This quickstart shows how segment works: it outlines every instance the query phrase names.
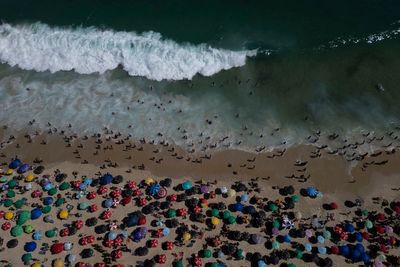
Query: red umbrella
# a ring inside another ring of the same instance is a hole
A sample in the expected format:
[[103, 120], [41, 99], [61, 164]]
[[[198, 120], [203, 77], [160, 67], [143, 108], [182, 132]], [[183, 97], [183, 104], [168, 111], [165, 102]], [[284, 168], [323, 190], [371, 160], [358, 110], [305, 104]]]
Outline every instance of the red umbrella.
[[0, 218], [3, 218], [5, 213], [5, 211], [1, 210], [0, 213]]
[[133, 191], [133, 196], [138, 196], [142, 194], [142, 191], [139, 189], [137, 189]]
[[122, 264], [117, 264], [115, 265], [111, 266], [113, 267], [124, 267], [124, 265]]
[[380, 234], [384, 234], [385, 232], [385, 227], [384, 227], [380, 225], [379, 225], [377, 226], [376, 227], [376, 231]]
[[61, 253], [64, 249], [64, 244], [62, 243], [56, 243], [52, 245], [50, 251], [51, 249], [51, 253], [53, 254], [57, 254]]
[[400, 215], [400, 205], [397, 205], [394, 209], [395, 212], [399, 215]]
[[73, 222], [73, 224], [77, 229], [81, 229], [83, 227], [84, 223], [82, 220], [77, 220]]
[[193, 211], [195, 214], [199, 214], [201, 212], [201, 208], [199, 206], [195, 206], [193, 209]]
[[168, 196], [169, 201], [174, 202], [172, 201], [177, 201], [177, 195], [175, 194], [170, 194], [172, 195]]
[[120, 259], [122, 256], [122, 251], [119, 249], [113, 251], [112, 252], [111, 254], [114, 259]]
[[166, 250], [173, 250], [174, 246], [173, 242], [169, 241], [168, 241], [164, 243], [163, 246]]
[[340, 238], [343, 240], [347, 240], [348, 238], [348, 234], [345, 232], [341, 232], [340, 234]]
[[132, 190], [137, 190], [138, 188], [137, 183], [134, 181], [130, 181], [127, 183], [127, 187]]
[[60, 235], [62, 237], [64, 237], [69, 235], [69, 228], [63, 228], [62, 230], [61, 228]]
[[201, 266], [202, 264], [202, 260], [199, 256], [195, 256], [193, 262], [195, 266]]
[[114, 245], [113, 243], [114, 247], [118, 247], [122, 245], [123, 241], [123, 238], [120, 236], [119, 236], [115, 239], [114, 240]]
[[331, 249], [332, 254], [334, 254], [339, 255], [339, 251], [340, 252], [338, 247], [336, 246], [332, 246]]
[[376, 220], [381, 221], [385, 220], [385, 215], [382, 213], [378, 213], [376, 216]]
[[149, 240], [148, 246], [152, 248], [156, 248], [157, 247], [159, 243], [157, 239], [151, 239], [153, 240]]
[[116, 190], [115, 190], [110, 193], [111, 197], [115, 198], [119, 198], [121, 195], [121, 191], [122, 190], [118, 189]]
[[96, 204], [92, 204], [92, 206], [91, 204], [89, 208], [90, 212], [96, 212], [98, 208]]
[[362, 232], [362, 235], [365, 240], [368, 240], [369, 238], [369, 233], [367, 232]]
[[138, 225], [142, 225], [146, 224], [146, 217], [144, 216], [140, 216], [138, 221]]
[[386, 244], [380, 244], [380, 250], [385, 253], [387, 253], [387, 249], [385, 245]]
[[97, 263], [93, 266], [96, 267], [106, 267], [106, 264], [104, 263]]
[[84, 246], [88, 244], [88, 240], [84, 237], [82, 237], [81, 239], [80, 237], [79, 244], [83, 246]]
[[103, 194], [108, 192], [108, 188], [105, 186], [100, 186], [98, 190], [97, 189], [98, 194]]
[[181, 208], [177, 210], [178, 215], [183, 217], [187, 216], [188, 212], [187, 209], [183, 208]]
[[75, 264], [75, 267], [86, 267], [86, 264], [82, 262], [79, 262]]
[[41, 197], [43, 193], [42, 191], [38, 190], [34, 190], [31, 194], [32, 197], [34, 198]]
[[154, 232], [152, 233], [154, 233], [153, 236], [158, 238], [163, 237], [163, 229], [158, 229]]
[[11, 227], [11, 223], [9, 222], [4, 222], [1, 227], [1, 229], [5, 231], [10, 229]]
[[104, 211], [103, 211], [101, 215], [101, 219], [106, 220], [107, 220], [111, 218], [112, 214], [111, 210], [106, 210]]
[[87, 199], [92, 200], [90, 199], [94, 199], [97, 195], [96, 192], [92, 191], [93, 192], [89, 192], [87, 195]]
[[167, 258], [165, 254], [159, 254], [161, 255], [157, 255], [156, 258], [156, 262], [160, 264], [164, 264], [167, 260]]
[[103, 243], [105, 244], [103, 245], [109, 248], [113, 246], [114, 244], [114, 240], [106, 239]]
[[330, 202], [330, 208], [333, 210], [338, 208], [338, 204], [336, 202], [332, 202], [331, 204]]
[[147, 199], [145, 198], [139, 198], [139, 206], [145, 206], [147, 203]]
[[127, 205], [128, 204], [132, 201], [132, 197], [130, 196], [126, 196], [128, 197], [124, 197], [121, 201], [122, 206], [123, 205]]
[[95, 241], [95, 237], [92, 235], [90, 235], [86, 237], [88, 243], [91, 244]]
[[79, 188], [81, 184], [81, 181], [77, 180], [73, 181], [70, 182], [72, 183], [70, 183], [73, 188]]

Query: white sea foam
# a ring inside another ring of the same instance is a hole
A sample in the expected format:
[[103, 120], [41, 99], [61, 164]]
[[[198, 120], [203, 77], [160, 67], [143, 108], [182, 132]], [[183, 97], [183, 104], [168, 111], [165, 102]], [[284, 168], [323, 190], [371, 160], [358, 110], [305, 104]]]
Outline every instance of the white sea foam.
[[254, 50], [233, 51], [214, 48], [204, 44], [199, 45], [185, 44], [179, 44], [175, 41], [163, 39], [159, 33], [149, 32], [138, 34], [134, 32], [118, 32], [110, 30], [101, 30], [93, 27], [89, 28], [65, 28], [53, 27], [40, 23], [21, 25], [0, 24], [0, 62], [28, 70], [57, 72], [73, 70], [81, 74], [100, 73], [114, 69], [120, 66], [132, 76], [142, 76], [154, 80], [175, 80], [190, 79], [198, 73], [205, 76], [210, 76], [220, 71], [245, 65], [247, 57], [254, 56], [258, 53]]

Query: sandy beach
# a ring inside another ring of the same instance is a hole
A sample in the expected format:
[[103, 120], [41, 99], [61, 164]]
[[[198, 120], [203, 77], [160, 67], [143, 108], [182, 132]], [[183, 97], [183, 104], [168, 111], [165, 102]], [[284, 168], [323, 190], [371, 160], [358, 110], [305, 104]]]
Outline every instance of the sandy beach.
[[[84, 190], [75, 189], [58, 192], [55, 199], [64, 198], [66, 203], [51, 208], [51, 223], [43, 223], [43, 217], [26, 222], [36, 231], [55, 230], [56, 234], [53, 238], [43, 237], [35, 242], [37, 247], [27, 265], [38, 263], [47, 266], [64, 263], [68, 266], [85, 266], [76, 264], [97, 264], [104, 262], [105, 266], [155, 266], [161, 255], [166, 256], [165, 266], [175, 266], [180, 258], [185, 266], [195, 266], [194, 259], [201, 258], [201, 266], [215, 262], [223, 263], [227, 266], [258, 266], [251, 255], [256, 252], [267, 256], [266, 261], [274, 260], [271, 255], [279, 255], [278, 264], [294, 264], [298, 266], [354, 266], [355, 261], [332, 252], [332, 247], [346, 244], [345, 240], [326, 240], [319, 244], [314, 237], [290, 237], [290, 242], [280, 241], [291, 231], [281, 227], [272, 235], [268, 226], [274, 218], [281, 221], [288, 215], [295, 229], [305, 227], [317, 235], [329, 230], [335, 235], [334, 228], [346, 222], [362, 222], [368, 219], [357, 216], [357, 211], [368, 210], [371, 215], [384, 210], [385, 205], [399, 203], [399, 157], [397, 153], [384, 153], [366, 157], [355, 164], [314, 146], [299, 146], [286, 150], [255, 154], [241, 151], [223, 151], [206, 154], [189, 154], [177, 146], [153, 144], [113, 134], [91, 137], [81, 137], [60, 133], [29, 135], [22, 133], [12, 136], [5, 129], [2, 133], [1, 163], [5, 181], [16, 180], [18, 185], [12, 190], [17, 193], [13, 200], [25, 198], [26, 202], [19, 208], [1, 206], [0, 211], [16, 213], [12, 220], [0, 219], [2, 223], [10, 222], [13, 227], [21, 209], [30, 211], [35, 207], [44, 207], [41, 202], [49, 193], [44, 191], [39, 198], [32, 195], [35, 190], [42, 191], [44, 177], [58, 188], [61, 184], [54, 180], [60, 172], [65, 174], [64, 182], [83, 181], [88, 178], [99, 180], [107, 173], [115, 177], [119, 175], [124, 178], [119, 183], [105, 185], [109, 192], [117, 190], [123, 193], [129, 180], [141, 186], [143, 196], [133, 197], [127, 204], [117, 204], [111, 208], [112, 216], [108, 219], [102, 219], [102, 214], [105, 210], [102, 205], [109, 193], [99, 194], [99, 185], [93, 185]], [[174, 228], [168, 237], [155, 238], [151, 231], [159, 229], [154, 223], [159, 220], [165, 222], [167, 210], [157, 207], [154, 212], [145, 215], [146, 223], [140, 226], [148, 230], [146, 237], [137, 242], [130, 239], [134, 227], [123, 226], [123, 220], [128, 214], [144, 210], [138, 199], [144, 198], [148, 203], [165, 201], [148, 195], [149, 186], [142, 183], [150, 176], [157, 184], [167, 177], [172, 179], [172, 185], [167, 188], [167, 195], [180, 194], [185, 191], [174, 191], [187, 180], [197, 187], [207, 184], [207, 192], [185, 198], [204, 199], [208, 204], [199, 206], [206, 217], [200, 222], [193, 220], [193, 210], [190, 201], [168, 202], [169, 209], [184, 209], [190, 213], [186, 216], [178, 216], [178, 223], [199, 235], [181, 243], [182, 234]], [[210, 226], [208, 214], [213, 206], [221, 202], [227, 207], [240, 203], [241, 195], [245, 195], [256, 209], [263, 211], [263, 224], [254, 228], [252, 214], [230, 210], [242, 223], [229, 224], [221, 217], [218, 225]], [[73, 235], [61, 236], [62, 229], [70, 227], [78, 220], [85, 221], [94, 217], [97, 225], [108, 225], [115, 220], [117, 226], [115, 232], [125, 230], [129, 237], [123, 238], [123, 248], [106, 248], [107, 233], [96, 234], [94, 227], [85, 225]], [[21, 266], [25, 243], [32, 240], [32, 232], [13, 237], [10, 230], [2, 232], [2, 265]], [[386, 224], [393, 227], [396, 232], [383, 234], [370, 243], [381, 242], [385, 238], [394, 238], [394, 244], [387, 246], [385, 262], [388, 266], [395, 266], [398, 261], [398, 215], [392, 212], [386, 215]], [[240, 250], [243, 255], [226, 255], [221, 258], [204, 258], [201, 251], [209, 250], [216, 254], [230, 244]], [[283, 204], [278, 212], [268, 213], [267, 203], [284, 203], [292, 195], [300, 196], [298, 202], [288, 208]], [[31, 167], [20, 175], [16, 171], [7, 174], [8, 166], [16, 157]], [[68, 251], [53, 253], [43, 246], [68, 242], [74, 246]], [[215, 194], [221, 187], [234, 188], [238, 184], [244, 187], [231, 197]], [[61, 220], [56, 216], [67, 204], [71, 205], [68, 218]], [[315, 188], [321, 195], [311, 199], [304, 191], [310, 187]], [[77, 210], [80, 203], [94, 204], [99, 208], [91, 213], [89, 208]], [[138, 247], [149, 247], [146, 256], [134, 255]], [[85, 236], [94, 236], [94, 242], [85, 246], [80, 243]], [[27, 175], [34, 175], [30, 190], [25, 189]], [[82, 259], [82, 249], [91, 248], [93, 255]], [[247, 239], [231, 239], [236, 233], [248, 233]], [[257, 245], [249, 241], [251, 234], [263, 239]], [[7, 243], [16, 238], [19, 242], [15, 248], [7, 248]], [[2, 200], [8, 199], [7, 193], [10, 189], [2, 186]], [[173, 243], [174, 248], [171, 252], [162, 247], [169, 241]], [[209, 242], [217, 237], [222, 242], [214, 248]], [[314, 253], [304, 251], [305, 244], [312, 244]], [[297, 249], [310, 256], [295, 257]], [[33, 173], [39, 165], [45, 169], [38, 175]], [[112, 256], [116, 250], [123, 251], [119, 259]], [[154, 249], [149, 244], [150, 240], [157, 240], [158, 245]], [[318, 254], [318, 247], [324, 247], [328, 252]], [[313, 218], [319, 218], [321, 225], [313, 225]], [[68, 262], [68, 255], [75, 255], [74, 262]], [[362, 232], [364, 227], [357, 224], [356, 231]], [[289, 185], [293, 191], [289, 194], [284, 192]], [[317, 148], [321, 156], [312, 157]], [[380, 256], [379, 248], [371, 258]], [[334, 209], [327, 208], [332, 203], [337, 203]], [[367, 247], [369, 241], [365, 240], [360, 243]], [[280, 239], [279, 247], [272, 248], [276, 243]], [[92, 200], [89, 196], [90, 192], [96, 195]], [[76, 194], [81, 194], [82, 198], [76, 199]], [[40, 254], [39, 247], [45, 251]]]

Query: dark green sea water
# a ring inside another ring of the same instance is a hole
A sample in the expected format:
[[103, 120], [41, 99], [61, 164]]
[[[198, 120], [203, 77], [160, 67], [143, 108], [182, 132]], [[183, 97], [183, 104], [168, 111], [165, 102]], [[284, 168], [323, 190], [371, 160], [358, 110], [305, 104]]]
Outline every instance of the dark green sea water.
[[[284, 140], [291, 144], [301, 143], [310, 132], [320, 130], [327, 134], [338, 132], [347, 137], [368, 131], [385, 132], [399, 125], [400, 72], [400, 1], [391, 0], [285, 1], [59, 1], [25, 1], [0, 2], [0, 19], [15, 28], [40, 22], [42, 26], [36, 26], [28, 32], [47, 26], [43, 32], [69, 29], [80, 36], [91, 35], [81, 30], [92, 26], [96, 31], [133, 32], [140, 34], [151, 31], [161, 34], [163, 40], [171, 40], [183, 47], [206, 44], [218, 49], [237, 51], [258, 49], [256, 57], [248, 57], [245, 65], [220, 71], [210, 76], [196, 75], [192, 79], [155, 81], [129, 74], [119, 69], [99, 74], [79, 74], [72, 72], [39, 72], [34, 68], [20, 69], [21, 65], [9, 66], [12, 59], [8, 58], [0, 68], [0, 90], [3, 101], [9, 112], [1, 118], [6, 123], [16, 116], [28, 119], [33, 113], [40, 122], [59, 120], [60, 115], [80, 126], [79, 130], [96, 130], [96, 126], [107, 125], [123, 130], [130, 123], [142, 125], [134, 134], [138, 137], [148, 136], [156, 138], [157, 132], [165, 132], [165, 137], [179, 143], [182, 135], [178, 127], [185, 128], [193, 140], [202, 131], [216, 139], [229, 135], [242, 142], [238, 147], [275, 146]], [[30, 55], [39, 62], [42, 55], [36, 50], [23, 51], [31, 44], [16, 39], [12, 44], [21, 48], [14, 54], [31, 62]], [[124, 108], [139, 99], [147, 99], [149, 104], [138, 105], [136, 112], [129, 112]], [[153, 106], [170, 99], [173, 107], [163, 112]], [[269, 136], [260, 139], [243, 132], [243, 126], [247, 126], [257, 135]], [[32, 95], [23, 93], [24, 87], [34, 87]], [[51, 110], [60, 109], [60, 113], [40, 110], [45, 105]], [[275, 128], [282, 128], [279, 137], [272, 136]], [[121, 98], [111, 100], [108, 96], [114, 93]], [[204, 122], [209, 119], [214, 120], [211, 126]], [[88, 120], [97, 123], [82, 126]], [[175, 115], [179, 109], [183, 110], [183, 115]], [[115, 111], [117, 115], [110, 118], [111, 111]], [[27, 33], [19, 33], [20, 39]], [[98, 105], [90, 102], [95, 98]], [[69, 99], [64, 102], [58, 99]]]

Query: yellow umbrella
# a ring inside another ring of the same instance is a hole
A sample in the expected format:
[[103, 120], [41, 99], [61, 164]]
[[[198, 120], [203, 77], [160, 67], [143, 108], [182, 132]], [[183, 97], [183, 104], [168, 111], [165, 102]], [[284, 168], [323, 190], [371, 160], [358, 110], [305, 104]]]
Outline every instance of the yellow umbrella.
[[7, 175], [9, 175], [13, 174], [13, 169], [8, 169], [6, 172]]
[[57, 260], [53, 261], [53, 265], [51, 266], [56, 267], [64, 267], [64, 263], [63, 260], [59, 259], [55, 259]]
[[212, 225], [218, 225], [219, 223], [219, 219], [216, 217], [212, 217], [211, 220]]
[[31, 267], [41, 267], [41, 264], [38, 262], [36, 262], [32, 264]]
[[59, 213], [59, 218], [62, 219], [67, 219], [69, 215], [68, 211], [66, 210], [61, 210]]
[[228, 194], [229, 197], [233, 197], [236, 196], [236, 191], [233, 189], [229, 189]]
[[145, 184], [148, 185], [150, 185], [154, 183], [154, 179], [150, 177], [147, 177], [145, 180]]
[[26, 176], [25, 179], [26, 182], [32, 182], [34, 179], [35, 178], [34, 175], [30, 174]]
[[186, 231], [183, 235], [183, 241], [187, 241], [191, 239], [191, 234], [187, 232]]
[[4, 218], [7, 220], [12, 220], [14, 216], [14, 213], [10, 211], [8, 211], [4, 214]]

